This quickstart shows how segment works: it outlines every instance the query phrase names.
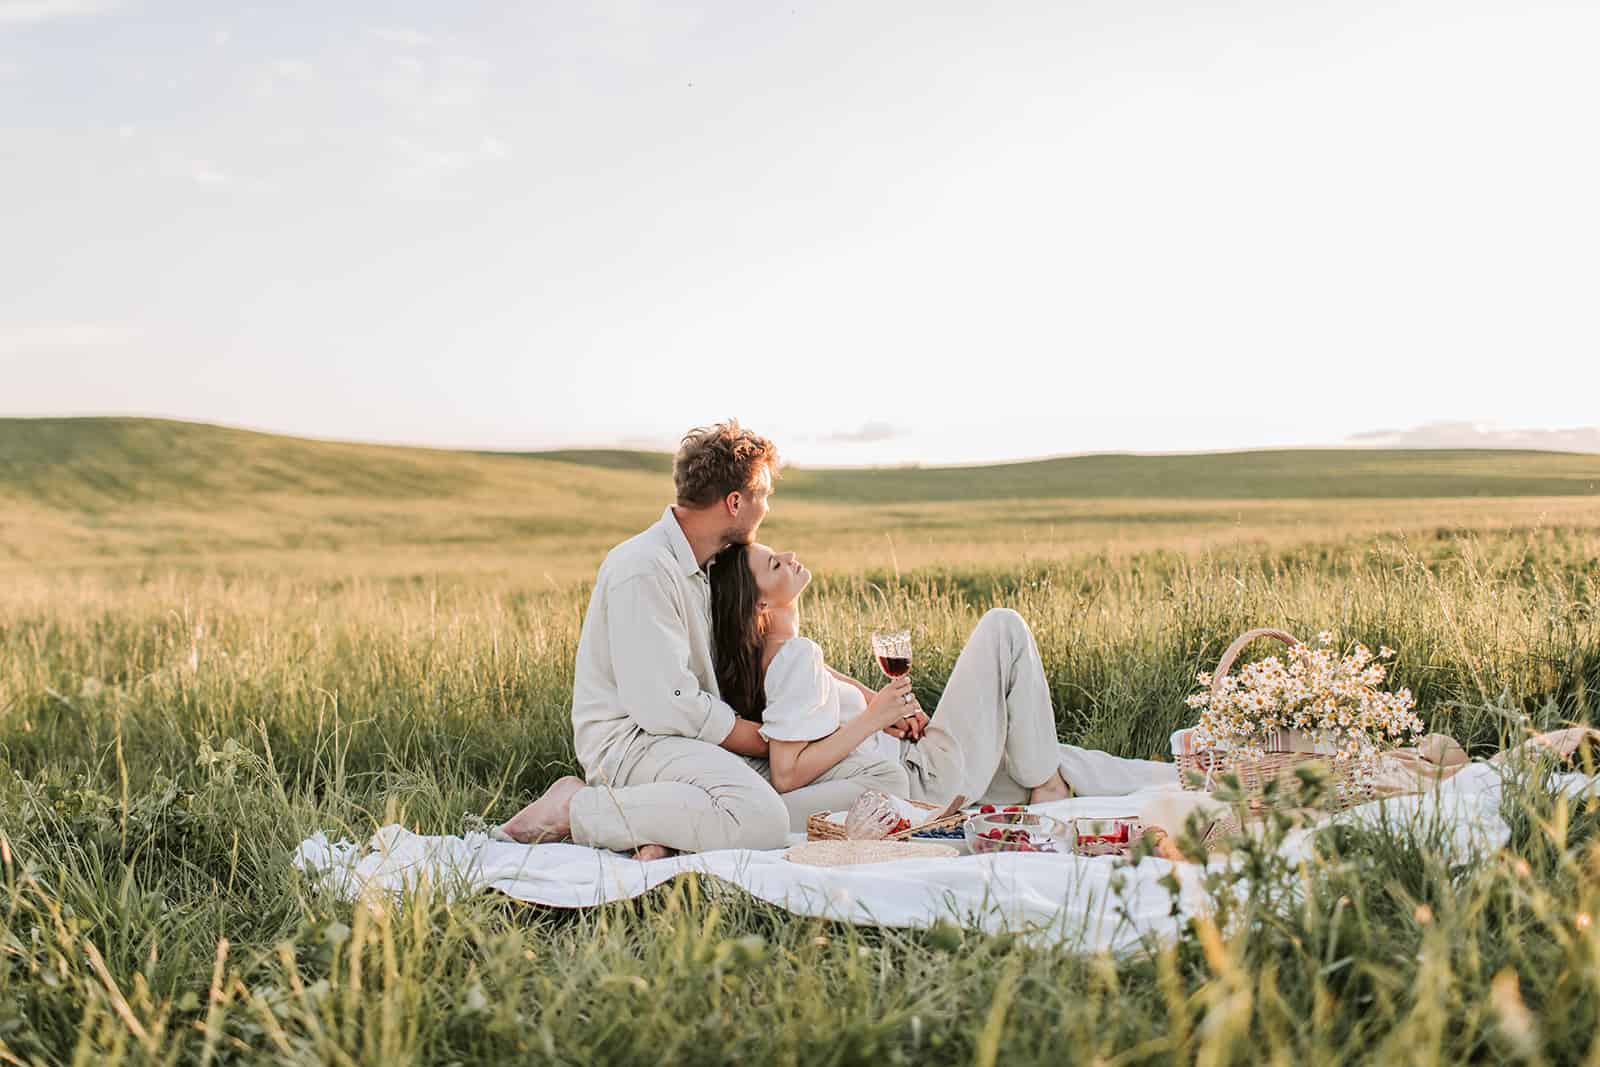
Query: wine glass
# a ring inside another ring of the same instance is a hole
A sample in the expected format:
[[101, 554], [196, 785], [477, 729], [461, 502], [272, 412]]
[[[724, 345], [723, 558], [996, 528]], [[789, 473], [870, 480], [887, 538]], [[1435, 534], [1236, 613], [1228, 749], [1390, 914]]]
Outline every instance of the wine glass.
[[[883, 673], [891, 678], [899, 678], [909, 674], [912, 662], [911, 638], [908, 629], [874, 631], [871, 635], [872, 650]], [[912, 710], [906, 713], [902, 718], [910, 718], [916, 713]]]
[[907, 629], [874, 631], [871, 636], [871, 642], [874, 654], [884, 674], [891, 678], [898, 678], [907, 674], [911, 668], [912, 658], [910, 634]]

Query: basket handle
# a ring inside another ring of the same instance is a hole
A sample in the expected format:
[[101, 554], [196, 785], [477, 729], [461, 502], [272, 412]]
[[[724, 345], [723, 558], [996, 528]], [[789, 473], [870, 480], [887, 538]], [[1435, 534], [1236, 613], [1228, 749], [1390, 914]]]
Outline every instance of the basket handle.
[[1211, 696], [1214, 701], [1219, 694], [1222, 680], [1246, 645], [1261, 637], [1271, 637], [1291, 648], [1298, 647], [1302, 643], [1286, 631], [1274, 628], [1257, 628], [1246, 631], [1233, 641], [1223, 653], [1214, 672], [1211, 687]]
[[[1300, 643], [1294, 636], [1283, 630], [1272, 628], [1256, 628], [1244, 632], [1231, 643], [1222, 655], [1213, 676], [1211, 687], [1211, 696], [1214, 703], [1219, 694], [1222, 680], [1246, 645], [1261, 637], [1271, 637], [1291, 648], [1297, 647]], [[1217, 760], [1214, 755], [1207, 765], [1203, 788], [1210, 791], [1213, 775], [1217, 767]]]

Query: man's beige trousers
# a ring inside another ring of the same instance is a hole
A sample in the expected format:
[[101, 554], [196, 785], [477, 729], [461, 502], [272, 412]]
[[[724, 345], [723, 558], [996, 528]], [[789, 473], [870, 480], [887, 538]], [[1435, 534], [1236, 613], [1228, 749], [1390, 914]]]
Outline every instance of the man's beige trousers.
[[688, 737], [640, 735], [630, 745], [610, 783], [592, 783], [574, 795], [570, 809], [572, 837], [576, 843], [625, 852], [644, 844], [659, 844], [685, 853], [732, 848], [769, 849], [785, 846], [789, 827], [789, 812], [769, 783], [743, 758], [716, 745]]
[[899, 763], [854, 752], [809, 785], [779, 796], [768, 782], [767, 761], [743, 758], [713, 745], [691, 739], [643, 735], [632, 744], [615, 780], [609, 784], [592, 784], [575, 794], [570, 811], [574, 842], [624, 852], [652, 842], [687, 853], [728, 848], [776, 848], [786, 845], [789, 831], [803, 832], [807, 817], [818, 812], [845, 810], [869, 787], [900, 796], [908, 795], [907, 771]]

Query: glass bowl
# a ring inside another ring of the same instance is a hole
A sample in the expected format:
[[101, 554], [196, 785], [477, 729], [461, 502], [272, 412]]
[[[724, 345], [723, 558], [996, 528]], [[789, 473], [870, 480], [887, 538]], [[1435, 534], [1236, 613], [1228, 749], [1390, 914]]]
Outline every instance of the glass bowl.
[[1111, 817], [1079, 817], [1072, 820], [1074, 837], [1074, 851], [1083, 856], [1127, 855], [1143, 835], [1143, 827], [1137, 818], [1129, 816]]
[[965, 822], [963, 828], [967, 844], [973, 855], [1000, 852], [1029, 852], [1068, 855], [1073, 851], [1072, 831], [1065, 823], [1049, 816], [1025, 811], [1001, 811], [992, 813], [971, 815]]

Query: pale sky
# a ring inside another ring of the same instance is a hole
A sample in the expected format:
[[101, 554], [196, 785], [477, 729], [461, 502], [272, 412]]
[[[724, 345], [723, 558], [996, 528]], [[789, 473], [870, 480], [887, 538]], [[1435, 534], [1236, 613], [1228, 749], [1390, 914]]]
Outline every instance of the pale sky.
[[324, 437], [481, 447], [668, 444], [686, 426], [737, 414], [802, 463], [949, 462], [1111, 449], [1163, 451], [1342, 442], [1359, 433], [1449, 421], [1545, 431], [1600, 423], [1600, 137], [1599, 4], [1580, 2], [1178, 2], [673, 4], [0, 0], [0, 415], [157, 414]]

